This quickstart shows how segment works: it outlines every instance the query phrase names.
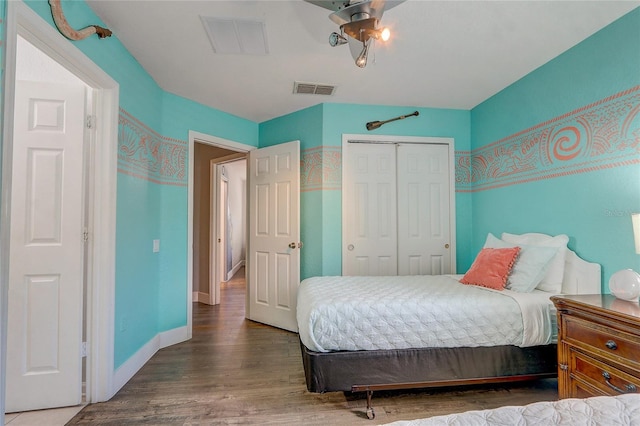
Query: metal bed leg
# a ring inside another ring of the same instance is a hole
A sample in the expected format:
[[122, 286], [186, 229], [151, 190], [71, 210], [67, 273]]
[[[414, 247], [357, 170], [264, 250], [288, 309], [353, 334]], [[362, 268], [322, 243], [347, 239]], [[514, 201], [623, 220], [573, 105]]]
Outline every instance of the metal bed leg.
[[366, 414], [368, 419], [371, 420], [375, 418], [375, 414], [374, 410], [372, 406], [372, 401], [373, 391], [371, 390], [367, 390], [367, 407]]

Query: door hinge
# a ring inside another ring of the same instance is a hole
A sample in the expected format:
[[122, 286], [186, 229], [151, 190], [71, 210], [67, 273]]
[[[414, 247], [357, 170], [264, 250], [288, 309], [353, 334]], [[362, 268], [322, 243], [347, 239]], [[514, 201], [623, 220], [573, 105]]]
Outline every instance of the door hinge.
[[83, 242], [87, 242], [89, 237], [89, 233], [87, 228], [84, 228], [82, 234], [82, 240]]
[[81, 357], [83, 358], [87, 357], [88, 353], [87, 352], [87, 342], [82, 342], [81, 347]]
[[94, 128], [96, 119], [96, 116], [94, 115], [87, 115], [86, 118], [86, 128], [90, 129]]
[[565, 371], [569, 370], [568, 369], [568, 365], [566, 364], [560, 363], [559, 366], [560, 370]]

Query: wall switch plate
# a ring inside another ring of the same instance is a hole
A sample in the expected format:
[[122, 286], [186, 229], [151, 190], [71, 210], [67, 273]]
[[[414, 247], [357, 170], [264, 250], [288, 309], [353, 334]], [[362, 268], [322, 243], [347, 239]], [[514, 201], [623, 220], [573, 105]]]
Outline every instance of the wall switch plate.
[[160, 240], [158, 239], [154, 239], [153, 242], [153, 252], [156, 253], [160, 251]]

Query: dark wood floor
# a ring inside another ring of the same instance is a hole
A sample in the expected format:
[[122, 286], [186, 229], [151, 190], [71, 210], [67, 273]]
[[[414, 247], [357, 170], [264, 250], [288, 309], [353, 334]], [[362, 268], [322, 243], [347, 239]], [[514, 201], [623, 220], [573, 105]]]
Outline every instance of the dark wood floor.
[[366, 401], [364, 395], [337, 392], [322, 394], [309, 393], [306, 389], [297, 334], [256, 323], [244, 318], [245, 283], [243, 278], [237, 278], [223, 285], [221, 305], [213, 306], [195, 303], [193, 311], [193, 338], [189, 341], [160, 350], [110, 401], [88, 405], [67, 424], [116, 425], [130, 424], [171, 425], [245, 424], [371, 425], [465, 411], [557, 399], [556, 379], [541, 380], [532, 383], [436, 390], [374, 393], [375, 420], [368, 420], [365, 415]]

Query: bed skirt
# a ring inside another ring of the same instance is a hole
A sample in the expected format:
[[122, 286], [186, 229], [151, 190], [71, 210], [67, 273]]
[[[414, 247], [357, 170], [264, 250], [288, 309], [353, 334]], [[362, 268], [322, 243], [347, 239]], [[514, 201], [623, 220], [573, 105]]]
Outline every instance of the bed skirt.
[[389, 350], [322, 352], [311, 351], [301, 343], [301, 348], [307, 388], [310, 392], [359, 391], [370, 389], [390, 389], [413, 388], [514, 381], [557, 376], [557, 348], [555, 344], [522, 348], [514, 346], [447, 348], [432, 348]]

